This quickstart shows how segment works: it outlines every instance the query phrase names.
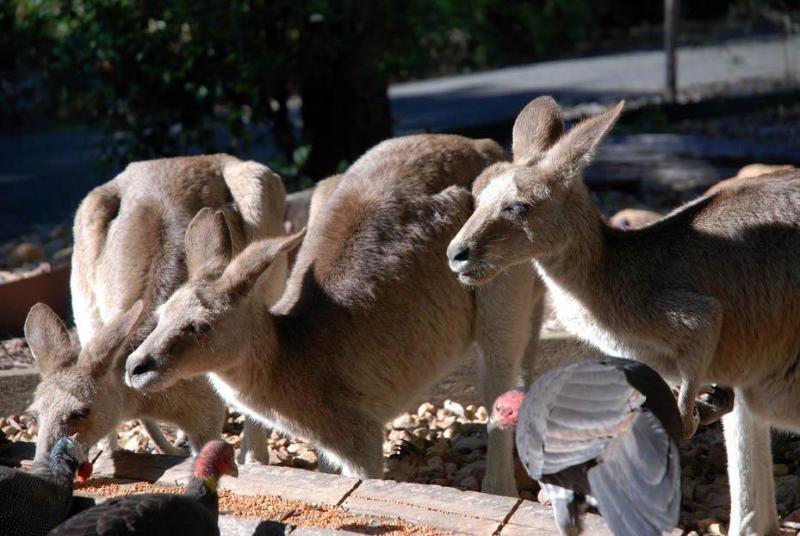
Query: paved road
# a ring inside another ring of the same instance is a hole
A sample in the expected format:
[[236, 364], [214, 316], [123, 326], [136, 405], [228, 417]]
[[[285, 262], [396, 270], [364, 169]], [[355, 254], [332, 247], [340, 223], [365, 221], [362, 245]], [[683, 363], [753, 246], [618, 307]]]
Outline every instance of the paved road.
[[[550, 93], [563, 103], [608, 102], [621, 98], [658, 96], [664, 87], [664, 54], [660, 51], [640, 51], [519, 66], [487, 72], [392, 85], [390, 91], [396, 135], [422, 131], [445, 131], [511, 119], [532, 97]], [[680, 89], [684, 90], [704, 85], [732, 82], [755, 78], [781, 78], [790, 75], [800, 81], [800, 35], [790, 39], [736, 40], [717, 45], [680, 48], [678, 55], [678, 77]]]
[[[475, 74], [399, 84], [389, 88], [397, 134], [425, 131], [446, 131], [469, 126], [508, 121], [533, 97], [543, 93], [552, 94], [564, 103], [605, 102], [625, 96], [655, 96], [661, 91], [663, 76], [663, 53], [656, 51], [643, 51], [534, 64]], [[74, 210], [78, 202], [92, 186], [107, 180], [114, 173], [100, 170], [97, 165], [98, 153], [91, 146], [98, 138], [97, 134], [73, 131], [50, 131], [13, 137], [0, 135], [0, 239], [14, 235], [38, 222], [64, 220]], [[758, 77], [773, 78], [784, 76], [788, 70], [796, 77], [800, 76], [800, 35], [789, 41], [774, 39], [733, 41], [720, 45], [685, 48], [679, 51], [679, 79], [682, 90], [704, 84], [728, 82]], [[264, 147], [260, 147], [257, 157], [266, 159]]]

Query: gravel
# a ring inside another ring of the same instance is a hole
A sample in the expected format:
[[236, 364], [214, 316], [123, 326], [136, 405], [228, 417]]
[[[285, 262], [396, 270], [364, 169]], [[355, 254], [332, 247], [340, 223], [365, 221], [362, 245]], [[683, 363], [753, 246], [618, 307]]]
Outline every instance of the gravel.
[[[486, 437], [485, 426], [487, 415], [486, 408], [446, 401], [441, 408], [425, 402], [414, 412], [400, 415], [384, 429], [385, 477], [398, 481], [449, 486], [464, 490], [479, 491], [486, 464]], [[728, 522], [729, 498], [726, 459], [720, 424], [700, 429], [693, 439], [681, 445], [683, 496], [681, 527], [697, 534], [719, 534]], [[779, 512], [785, 518], [785, 535], [796, 535], [800, 525], [800, 435], [775, 434], [773, 438], [774, 471]], [[317, 455], [311, 445], [300, 439], [290, 439], [273, 432], [268, 441], [272, 463], [276, 465], [314, 469], [319, 465]], [[28, 415], [0, 418], [0, 428], [9, 439], [31, 441], [35, 440], [35, 421]], [[121, 447], [138, 452], [157, 452], [136, 421], [120, 426], [119, 437]], [[515, 472], [521, 497], [548, 505], [546, 494], [527, 475], [517, 458]], [[232, 413], [226, 423], [223, 437], [237, 449], [241, 443], [243, 416]], [[168, 436], [175, 440], [175, 430], [165, 429]]]
[[0, 244], [0, 284], [48, 272], [53, 269], [68, 264], [72, 254], [72, 230], [69, 223], [46, 226], [36, 226], [28, 232], [12, 240]]
[[0, 341], [0, 370], [32, 366], [36, 362], [24, 338], [13, 338]]

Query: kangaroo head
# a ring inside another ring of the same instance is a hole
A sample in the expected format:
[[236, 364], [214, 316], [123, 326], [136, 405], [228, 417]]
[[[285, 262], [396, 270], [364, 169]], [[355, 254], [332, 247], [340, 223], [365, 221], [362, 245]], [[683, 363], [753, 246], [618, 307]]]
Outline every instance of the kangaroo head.
[[556, 253], [573, 239], [571, 231], [585, 215], [580, 212], [589, 198], [580, 174], [590, 161], [597, 146], [614, 125], [622, 110], [623, 102], [604, 112], [580, 123], [565, 134], [563, 121], [557, 103], [550, 97], [539, 97], [525, 107], [516, 120], [512, 134], [513, 162], [496, 164], [486, 169], [474, 183], [475, 210], [448, 247], [447, 253], [450, 266], [464, 284], [479, 284], [489, 281], [506, 267], [544, 255]]
[[233, 259], [230, 230], [222, 212], [204, 208], [194, 218], [187, 229], [185, 237], [186, 256], [189, 278], [172, 296], [155, 311], [156, 327], [129, 357], [126, 366], [126, 381], [129, 386], [146, 391], [162, 390], [181, 379], [234, 366], [251, 336], [247, 327], [252, 324], [252, 315], [267, 311], [261, 296], [253, 296], [253, 300], [246, 299], [255, 287], [258, 279], [267, 272], [279, 255], [297, 246], [305, 235], [305, 229], [286, 237], [267, 239], [252, 243]]
[[29, 409], [37, 418], [38, 431], [37, 435], [36, 458], [40, 459], [47, 456], [58, 438], [76, 434], [79, 441], [90, 446], [112, 431], [118, 423], [130, 417], [131, 405], [125, 399], [134, 393], [124, 386], [121, 364], [125, 353], [130, 350], [126, 342], [142, 310], [142, 302], [138, 301], [127, 311], [99, 330], [94, 337], [80, 352], [72, 345], [65, 325], [54, 311], [45, 304], [39, 303], [30, 310], [25, 323], [25, 336], [39, 367], [42, 379], [36, 390], [33, 404]]

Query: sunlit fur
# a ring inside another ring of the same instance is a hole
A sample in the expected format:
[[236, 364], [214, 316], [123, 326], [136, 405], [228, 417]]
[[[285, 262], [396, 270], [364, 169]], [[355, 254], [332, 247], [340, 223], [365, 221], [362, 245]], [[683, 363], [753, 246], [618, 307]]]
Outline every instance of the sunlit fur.
[[[254, 239], [282, 233], [284, 191], [280, 178], [264, 166], [225, 155], [206, 156], [163, 159], [131, 163], [119, 176], [89, 192], [77, 210], [74, 227], [75, 240], [71, 274], [72, 304], [81, 351], [72, 346], [63, 323], [43, 305], [31, 312], [25, 329], [42, 375], [32, 408], [38, 419], [37, 459], [46, 456], [56, 438], [75, 433], [90, 446], [108, 434], [107, 448], [117, 449], [115, 428], [119, 423], [139, 417], [158, 447], [169, 454], [187, 454], [167, 441], [154, 421], [173, 423], [186, 432], [193, 452], [220, 433], [225, 413], [225, 406], [204, 378], [182, 382], [157, 396], [144, 396], [123, 384], [126, 354], [142, 340], [153, 323], [146, 320], [129, 339], [127, 330], [136, 319], [125, 316], [138, 299], [145, 300], [145, 317], [187, 278], [183, 236], [190, 220], [203, 206], [223, 210], [230, 223], [235, 252]], [[285, 260], [277, 259], [273, 279], [264, 282], [264, 291], [273, 302], [281, 295], [285, 282]], [[268, 457], [264, 432], [252, 433], [246, 424], [246, 446], [253, 435], [261, 437], [255, 457], [265, 461]]]
[[[207, 373], [218, 391], [239, 410], [294, 436], [303, 436], [319, 447], [323, 460], [340, 466], [344, 474], [365, 478], [382, 477], [382, 429], [385, 423], [407, 408], [453, 367], [459, 366], [476, 341], [481, 350], [481, 390], [487, 407], [503, 392], [521, 382], [521, 360], [530, 347], [534, 352], [540, 317], [534, 315], [542, 290], [525, 264], [476, 291], [461, 285], [448, 269], [445, 258], [446, 244], [468, 217], [473, 203], [467, 188], [485, 166], [507, 158], [496, 142], [443, 135], [419, 135], [387, 140], [367, 152], [341, 176], [329, 179], [317, 188], [312, 199], [307, 233], [252, 244], [227, 264], [214, 260], [228, 250], [226, 221], [199, 215], [186, 232], [187, 252], [191, 260], [190, 280], [156, 311], [158, 326], [127, 360], [128, 384], [152, 392], [184, 378]], [[485, 491], [515, 495], [511, 434], [496, 429], [489, 434]], [[283, 297], [271, 310], [251, 287], [254, 280], [270, 270], [274, 259], [303, 241]], [[190, 326], [206, 326], [206, 334], [200, 339], [186, 332]]]
[[[769, 427], [800, 431], [800, 210], [800, 171], [789, 169], [755, 177], [738, 179], [690, 202], [643, 229], [623, 231], [609, 227], [598, 212], [580, 175], [596, 148], [622, 112], [622, 104], [581, 122], [564, 135], [557, 104], [550, 98], [538, 98], [522, 111], [515, 126], [515, 162], [487, 172], [486, 183], [514, 176], [514, 199], [497, 196], [504, 203], [523, 202], [529, 207], [523, 217], [511, 218], [488, 199], [478, 197], [476, 209], [457, 235], [448, 251], [461, 251], [466, 244], [474, 253], [469, 262], [450, 263], [454, 270], [469, 277], [474, 267], [492, 264], [483, 281], [528, 257], [547, 286], [559, 320], [566, 328], [607, 354], [643, 361], [680, 386], [678, 401], [685, 437], [692, 434], [697, 424], [694, 401], [700, 384], [715, 383], [735, 388], [734, 411], [723, 418], [732, 502], [730, 534], [778, 534], [778, 527], [770, 453]], [[549, 129], [553, 124], [553, 136], [517, 139], [516, 133]]]

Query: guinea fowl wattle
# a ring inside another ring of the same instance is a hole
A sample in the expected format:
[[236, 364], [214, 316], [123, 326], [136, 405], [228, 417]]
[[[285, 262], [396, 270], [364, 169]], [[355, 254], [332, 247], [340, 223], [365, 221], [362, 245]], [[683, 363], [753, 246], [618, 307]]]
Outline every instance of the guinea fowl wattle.
[[56, 442], [47, 459], [35, 464], [29, 473], [12, 468], [0, 466], [0, 525], [2, 534], [10, 536], [32, 536], [45, 535], [68, 517], [73, 501], [73, 482], [77, 473], [81, 480], [85, 480], [91, 473], [91, 465], [86, 458], [86, 450], [81, 443], [70, 437], [63, 437]]
[[206, 444], [198, 455], [194, 465], [193, 476], [189, 479], [184, 495], [166, 494], [142, 494], [110, 499], [71, 518], [53, 530], [50, 534], [65, 536], [90, 535], [148, 535], [152, 536], [182, 534], [190, 534], [194, 536], [219, 535], [217, 482], [222, 475], [238, 476], [238, 471], [234, 459], [234, 448], [221, 440], [216, 440]]
[[673, 394], [662, 378], [648, 366], [630, 360], [609, 358], [578, 363], [552, 369], [540, 377], [526, 394], [520, 391], [509, 391], [496, 400], [489, 425], [504, 428], [516, 428], [516, 443], [520, 458], [530, 476], [539, 481], [551, 500], [556, 522], [562, 534], [575, 535], [581, 532], [581, 515], [588, 505], [596, 506], [615, 535], [645, 536], [660, 534], [677, 526], [681, 502], [680, 465], [677, 443], [681, 437], [681, 421]]

